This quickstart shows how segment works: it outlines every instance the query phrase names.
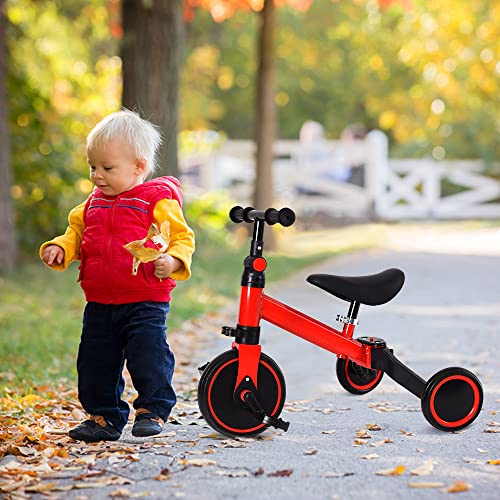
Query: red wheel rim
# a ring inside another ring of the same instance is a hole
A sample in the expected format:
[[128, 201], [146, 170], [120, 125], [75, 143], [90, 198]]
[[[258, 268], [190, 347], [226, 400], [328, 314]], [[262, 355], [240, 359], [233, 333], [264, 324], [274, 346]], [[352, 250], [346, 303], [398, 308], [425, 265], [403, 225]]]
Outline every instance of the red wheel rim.
[[[461, 426], [467, 423], [475, 415], [478, 410], [480, 402], [480, 394], [477, 385], [468, 377], [461, 375], [453, 375], [446, 378], [439, 382], [433, 390], [430, 399], [430, 410], [433, 417], [438, 423], [445, 427], [452, 428]], [[452, 380], [460, 380], [466, 382], [472, 388], [474, 400], [472, 407], [466, 416], [459, 420], [452, 422], [446, 421], [439, 417], [435, 409], [435, 397], [437, 392], [443, 385]]]
[[[220, 420], [214, 411], [212, 406], [211, 395], [212, 387], [219, 374], [224, 368], [230, 364], [238, 361], [237, 358], [228, 361], [219, 368], [212, 378], [207, 393], [207, 398], [211, 416], [216, 420], [219, 425], [229, 431], [237, 434], [253, 432], [267, 425], [263, 423], [252, 428], [243, 430], [241, 429], [236, 429], [229, 426]], [[261, 360], [259, 363], [266, 367], [273, 376], [276, 381], [278, 392], [276, 404], [271, 414], [272, 417], [278, 409], [281, 399], [282, 390], [281, 385], [274, 370], [266, 362]]]
[[349, 361], [345, 363], [345, 375], [350, 385], [354, 388], [358, 390], [365, 390], [370, 388], [374, 386], [379, 380], [382, 375], [382, 371], [379, 371], [374, 379], [368, 383], [364, 385], [359, 385], [353, 382], [350, 377], [348, 372], [348, 368], [350, 363], [350, 361]]

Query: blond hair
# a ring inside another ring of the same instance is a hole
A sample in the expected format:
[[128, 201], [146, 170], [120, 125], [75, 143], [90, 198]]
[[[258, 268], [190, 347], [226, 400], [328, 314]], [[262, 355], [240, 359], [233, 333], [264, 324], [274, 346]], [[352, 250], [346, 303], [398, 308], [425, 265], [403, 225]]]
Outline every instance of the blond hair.
[[111, 114], [102, 119], [91, 131], [87, 137], [87, 151], [108, 142], [113, 139], [121, 138], [127, 141], [134, 148], [137, 159], [146, 160], [146, 177], [151, 176], [158, 167], [156, 154], [162, 142], [162, 138], [158, 128], [150, 122], [140, 117], [136, 112], [123, 108], [122, 110]]

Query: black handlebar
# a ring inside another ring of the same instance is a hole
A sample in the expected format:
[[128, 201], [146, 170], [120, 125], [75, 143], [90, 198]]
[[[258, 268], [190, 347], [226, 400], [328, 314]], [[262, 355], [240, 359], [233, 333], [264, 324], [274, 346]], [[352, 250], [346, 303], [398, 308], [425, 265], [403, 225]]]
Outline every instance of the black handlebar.
[[253, 222], [257, 219], [264, 220], [267, 224], [272, 225], [278, 223], [285, 227], [291, 226], [295, 221], [295, 213], [289, 208], [283, 208], [279, 211], [273, 208], [270, 208], [264, 211], [260, 211], [256, 210], [252, 207], [243, 208], [239, 206], [235, 206], [230, 211], [229, 216], [231, 220], [236, 223], [240, 223], [244, 221], [249, 223]]

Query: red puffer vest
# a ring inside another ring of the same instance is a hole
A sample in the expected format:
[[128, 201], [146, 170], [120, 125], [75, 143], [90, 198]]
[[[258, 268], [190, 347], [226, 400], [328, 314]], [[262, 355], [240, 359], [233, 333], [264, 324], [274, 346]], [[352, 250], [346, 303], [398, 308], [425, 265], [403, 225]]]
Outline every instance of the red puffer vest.
[[79, 280], [84, 291], [87, 301], [109, 304], [120, 304], [147, 301], [169, 302], [171, 297], [171, 293], [176, 281], [170, 278], [160, 281], [154, 274], [154, 262], [139, 265], [137, 276], [131, 276], [133, 256], [123, 246], [133, 240], [144, 239], [150, 226], [154, 221], [154, 209], [157, 202], [162, 199], [175, 199], [182, 207], [182, 194], [178, 180], [173, 177], [160, 177], [141, 184], [128, 191], [114, 197], [104, 195], [100, 189], [96, 188], [89, 198], [84, 211], [84, 229], [80, 251], [81, 262]]

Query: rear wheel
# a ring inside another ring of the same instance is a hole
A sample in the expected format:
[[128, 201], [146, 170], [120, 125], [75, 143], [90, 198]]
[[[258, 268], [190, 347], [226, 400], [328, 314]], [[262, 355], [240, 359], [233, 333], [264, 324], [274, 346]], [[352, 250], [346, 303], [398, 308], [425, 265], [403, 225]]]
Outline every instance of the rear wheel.
[[351, 393], [359, 395], [367, 393], [373, 390], [380, 382], [382, 380], [383, 372], [379, 370], [375, 370], [363, 367], [348, 359], [338, 358], [336, 368], [337, 377], [342, 387]]
[[450, 367], [439, 371], [430, 378], [425, 387], [421, 401], [422, 412], [429, 423], [438, 429], [445, 431], [454, 431], [464, 428], [476, 419], [481, 409], [483, 400], [483, 392], [481, 384], [477, 377], [471, 372], [465, 369], [457, 367]]
[[[198, 385], [198, 401], [200, 412], [211, 427], [218, 432], [231, 436], [249, 436], [261, 433], [268, 426], [261, 421], [243, 404], [237, 404], [233, 397], [238, 370], [238, 352], [235, 348], [221, 354], [212, 360], [204, 369]], [[258, 370], [257, 385], [257, 397], [267, 415], [278, 417], [284, 405], [286, 393], [284, 377], [278, 365], [267, 354], [261, 353]]]

